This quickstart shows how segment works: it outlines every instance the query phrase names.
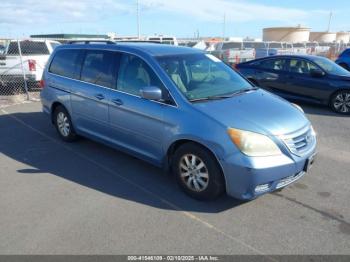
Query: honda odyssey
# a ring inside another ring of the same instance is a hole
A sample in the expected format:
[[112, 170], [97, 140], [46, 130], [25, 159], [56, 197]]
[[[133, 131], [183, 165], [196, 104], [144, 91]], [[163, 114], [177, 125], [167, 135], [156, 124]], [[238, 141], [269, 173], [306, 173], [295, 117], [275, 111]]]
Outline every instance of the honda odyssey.
[[308, 171], [314, 160], [316, 144], [316, 135], [309, 121], [300, 108], [275, 95], [254, 86], [217, 58], [199, 50], [183, 47], [145, 43], [74, 44], [57, 47], [51, 57], [43, 74], [41, 98], [44, 112], [48, 114], [63, 141], [70, 142], [81, 136], [95, 140], [171, 171], [175, 176], [181, 188], [192, 197], [199, 199], [214, 199], [224, 192], [233, 197], [246, 200], [253, 199], [265, 193], [280, 189], [299, 179]]

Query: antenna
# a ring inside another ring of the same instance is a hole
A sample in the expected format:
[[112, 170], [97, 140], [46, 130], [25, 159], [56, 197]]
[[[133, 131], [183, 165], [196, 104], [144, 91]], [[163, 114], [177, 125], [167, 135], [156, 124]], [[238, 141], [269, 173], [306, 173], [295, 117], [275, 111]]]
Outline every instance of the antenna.
[[331, 32], [330, 31], [331, 22], [332, 18], [333, 15], [332, 10], [329, 15], [329, 19], [328, 24], [327, 32]]
[[140, 39], [140, 13], [139, 0], [137, 0], [137, 31], [138, 39]]

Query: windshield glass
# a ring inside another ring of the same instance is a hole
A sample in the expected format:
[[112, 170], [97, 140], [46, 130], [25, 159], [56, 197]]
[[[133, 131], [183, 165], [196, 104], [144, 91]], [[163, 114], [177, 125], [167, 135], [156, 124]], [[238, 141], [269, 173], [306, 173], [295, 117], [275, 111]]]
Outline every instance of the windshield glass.
[[159, 63], [181, 92], [186, 96], [188, 100], [204, 100], [212, 97], [227, 96], [244, 90], [253, 88], [254, 87], [233, 70], [215, 57], [209, 54], [193, 54], [189, 55], [163, 56], [158, 58]]
[[326, 58], [322, 57], [315, 57], [311, 59], [324, 70], [328, 73], [330, 74], [337, 75], [343, 75], [350, 76], [350, 72], [338, 65], [332, 61]]

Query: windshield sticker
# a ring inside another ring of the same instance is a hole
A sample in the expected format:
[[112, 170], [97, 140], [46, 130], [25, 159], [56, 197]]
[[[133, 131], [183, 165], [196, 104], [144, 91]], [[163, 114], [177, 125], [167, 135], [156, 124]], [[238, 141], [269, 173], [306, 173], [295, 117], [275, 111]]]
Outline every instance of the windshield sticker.
[[221, 62], [221, 60], [214, 56], [210, 54], [206, 54], [206, 56], [210, 59], [215, 62]]

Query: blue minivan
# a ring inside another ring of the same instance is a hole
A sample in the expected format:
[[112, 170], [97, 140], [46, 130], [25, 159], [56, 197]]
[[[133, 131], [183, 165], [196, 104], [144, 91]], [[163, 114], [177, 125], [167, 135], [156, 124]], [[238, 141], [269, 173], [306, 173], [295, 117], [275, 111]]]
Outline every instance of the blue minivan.
[[233, 197], [245, 200], [253, 199], [265, 193], [280, 189], [301, 178], [313, 164], [316, 150], [316, 135], [309, 121], [300, 108], [275, 95], [254, 86], [237, 73], [214, 56], [192, 48], [145, 43], [111, 43], [107, 44], [74, 44], [57, 47], [51, 57], [43, 74], [41, 98], [44, 112], [49, 115], [63, 141], [70, 142], [81, 136], [95, 140], [142, 159], [172, 172], [182, 189], [191, 196], [198, 199], [214, 199], [224, 192]]

